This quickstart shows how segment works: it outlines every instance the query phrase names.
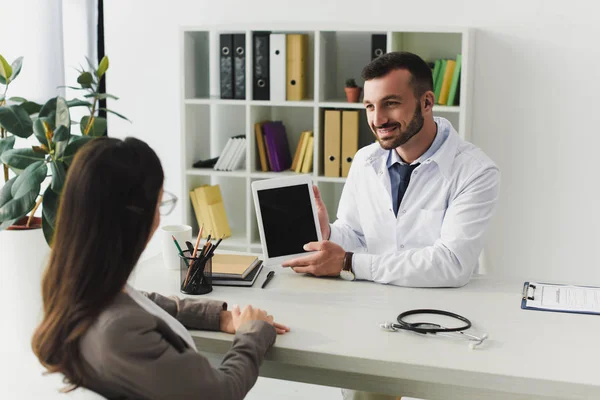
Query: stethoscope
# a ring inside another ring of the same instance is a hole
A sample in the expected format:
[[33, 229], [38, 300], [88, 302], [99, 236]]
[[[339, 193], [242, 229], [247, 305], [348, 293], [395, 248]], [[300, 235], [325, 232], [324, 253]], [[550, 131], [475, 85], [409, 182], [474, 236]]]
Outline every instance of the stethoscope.
[[[484, 334], [480, 337], [464, 332], [472, 326], [471, 322], [467, 318], [449, 311], [430, 309], [416, 309], [403, 312], [397, 316], [397, 324], [388, 322], [380, 324], [380, 328], [390, 331], [406, 330], [421, 334], [431, 334], [450, 337], [459, 337], [466, 338], [469, 342], [469, 348], [473, 349], [483, 343], [487, 339], [488, 335]], [[440, 315], [456, 319], [464, 323], [464, 325], [454, 328], [445, 327], [438, 324], [426, 322], [417, 322], [411, 323], [404, 320], [405, 318], [417, 314], [431, 314]]]

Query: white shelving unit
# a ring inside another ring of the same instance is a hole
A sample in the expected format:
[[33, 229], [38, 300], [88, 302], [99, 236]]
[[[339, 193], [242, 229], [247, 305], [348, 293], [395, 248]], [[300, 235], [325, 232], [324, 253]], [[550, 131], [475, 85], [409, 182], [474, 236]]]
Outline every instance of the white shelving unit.
[[[186, 27], [181, 30], [181, 54], [182, 60], [181, 87], [181, 156], [183, 220], [194, 228], [194, 236], [199, 230], [188, 192], [200, 184], [220, 184], [232, 236], [221, 243], [220, 248], [260, 253], [261, 249], [251, 190], [251, 182], [296, 173], [290, 172], [260, 172], [253, 124], [262, 120], [282, 120], [285, 124], [292, 157], [303, 130], [312, 130], [314, 135], [313, 180], [318, 185], [330, 216], [334, 220], [345, 178], [324, 177], [322, 128], [324, 109], [363, 109], [363, 104], [346, 102], [343, 88], [346, 78], [355, 78], [360, 87], [364, 85], [360, 75], [362, 69], [370, 60], [371, 34], [387, 34], [387, 51], [412, 51], [429, 62], [439, 58], [455, 58], [457, 54], [462, 54], [462, 64], [459, 106], [434, 106], [434, 114], [448, 118], [464, 139], [470, 138], [474, 35], [470, 28], [353, 26], [332, 30], [330, 26], [295, 26], [267, 25], [245, 26]], [[307, 101], [253, 101], [252, 85], [253, 77], [252, 35], [258, 31], [277, 33], [303, 33], [308, 34]], [[220, 99], [219, 49], [219, 35], [223, 33], [244, 33], [246, 40], [246, 100]], [[245, 133], [247, 141], [245, 169], [235, 171], [220, 171], [192, 168], [195, 161], [218, 157], [229, 137]], [[360, 113], [359, 148], [372, 143], [374, 139], [367, 123], [365, 113]]]

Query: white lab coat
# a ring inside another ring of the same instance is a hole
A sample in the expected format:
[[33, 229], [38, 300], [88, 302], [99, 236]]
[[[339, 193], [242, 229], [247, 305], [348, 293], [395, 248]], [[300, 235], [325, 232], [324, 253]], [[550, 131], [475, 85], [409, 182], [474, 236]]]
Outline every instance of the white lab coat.
[[484, 246], [484, 234], [492, 215], [499, 194], [500, 174], [498, 168], [480, 149], [461, 139], [447, 119], [435, 117], [439, 132], [447, 133], [447, 138], [438, 150], [413, 171], [409, 186], [400, 205], [397, 218], [393, 210], [390, 179], [386, 164], [388, 152], [375, 143], [360, 149], [355, 156], [341, 196], [336, 220], [331, 226], [331, 241], [341, 245], [347, 251], [354, 251], [353, 268], [356, 278], [401, 286], [420, 287], [458, 287], [467, 283], [478, 266], [478, 258]]

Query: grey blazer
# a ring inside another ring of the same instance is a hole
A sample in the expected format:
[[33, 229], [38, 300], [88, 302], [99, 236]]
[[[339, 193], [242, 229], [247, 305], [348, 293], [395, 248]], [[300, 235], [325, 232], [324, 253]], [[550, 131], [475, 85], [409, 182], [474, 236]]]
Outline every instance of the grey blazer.
[[[147, 312], [125, 293], [119, 293], [114, 302], [100, 314], [96, 321], [80, 340], [80, 349], [86, 371], [83, 386], [111, 399], [225, 399], [242, 399], [256, 382], [264, 354], [275, 343], [276, 330], [266, 322], [256, 321], [242, 325], [233, 338], [233, 344], [218, 368], [213, 368], [206, 358], [187, 346], [186, 342], [171, 330], [163, 320]], [[155, 293], [143, 293], [187, 327], [192, 329], [219, 330], [220, 314], [227, 306], [225, 302], [182, 299], [174, 297], [165, 297]]]

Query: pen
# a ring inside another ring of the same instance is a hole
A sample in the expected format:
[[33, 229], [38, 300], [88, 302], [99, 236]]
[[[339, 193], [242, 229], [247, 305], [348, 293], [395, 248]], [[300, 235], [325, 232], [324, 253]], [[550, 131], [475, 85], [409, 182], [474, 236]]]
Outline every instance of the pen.
[[261, 287], [261, 288], [265, 288], [268, 283], [272, 278], [274, 276], [274, 272], [272, 269], [268, 274], [266, 278]]
[[185, 260], [185, 257], [181, 248], [175, 237], [172, 234], [172, 238], [177, 248], [180, 255], [184, 260], [184, 261], [189, 268], [189, 264], [188, 263], [186, 258]]

